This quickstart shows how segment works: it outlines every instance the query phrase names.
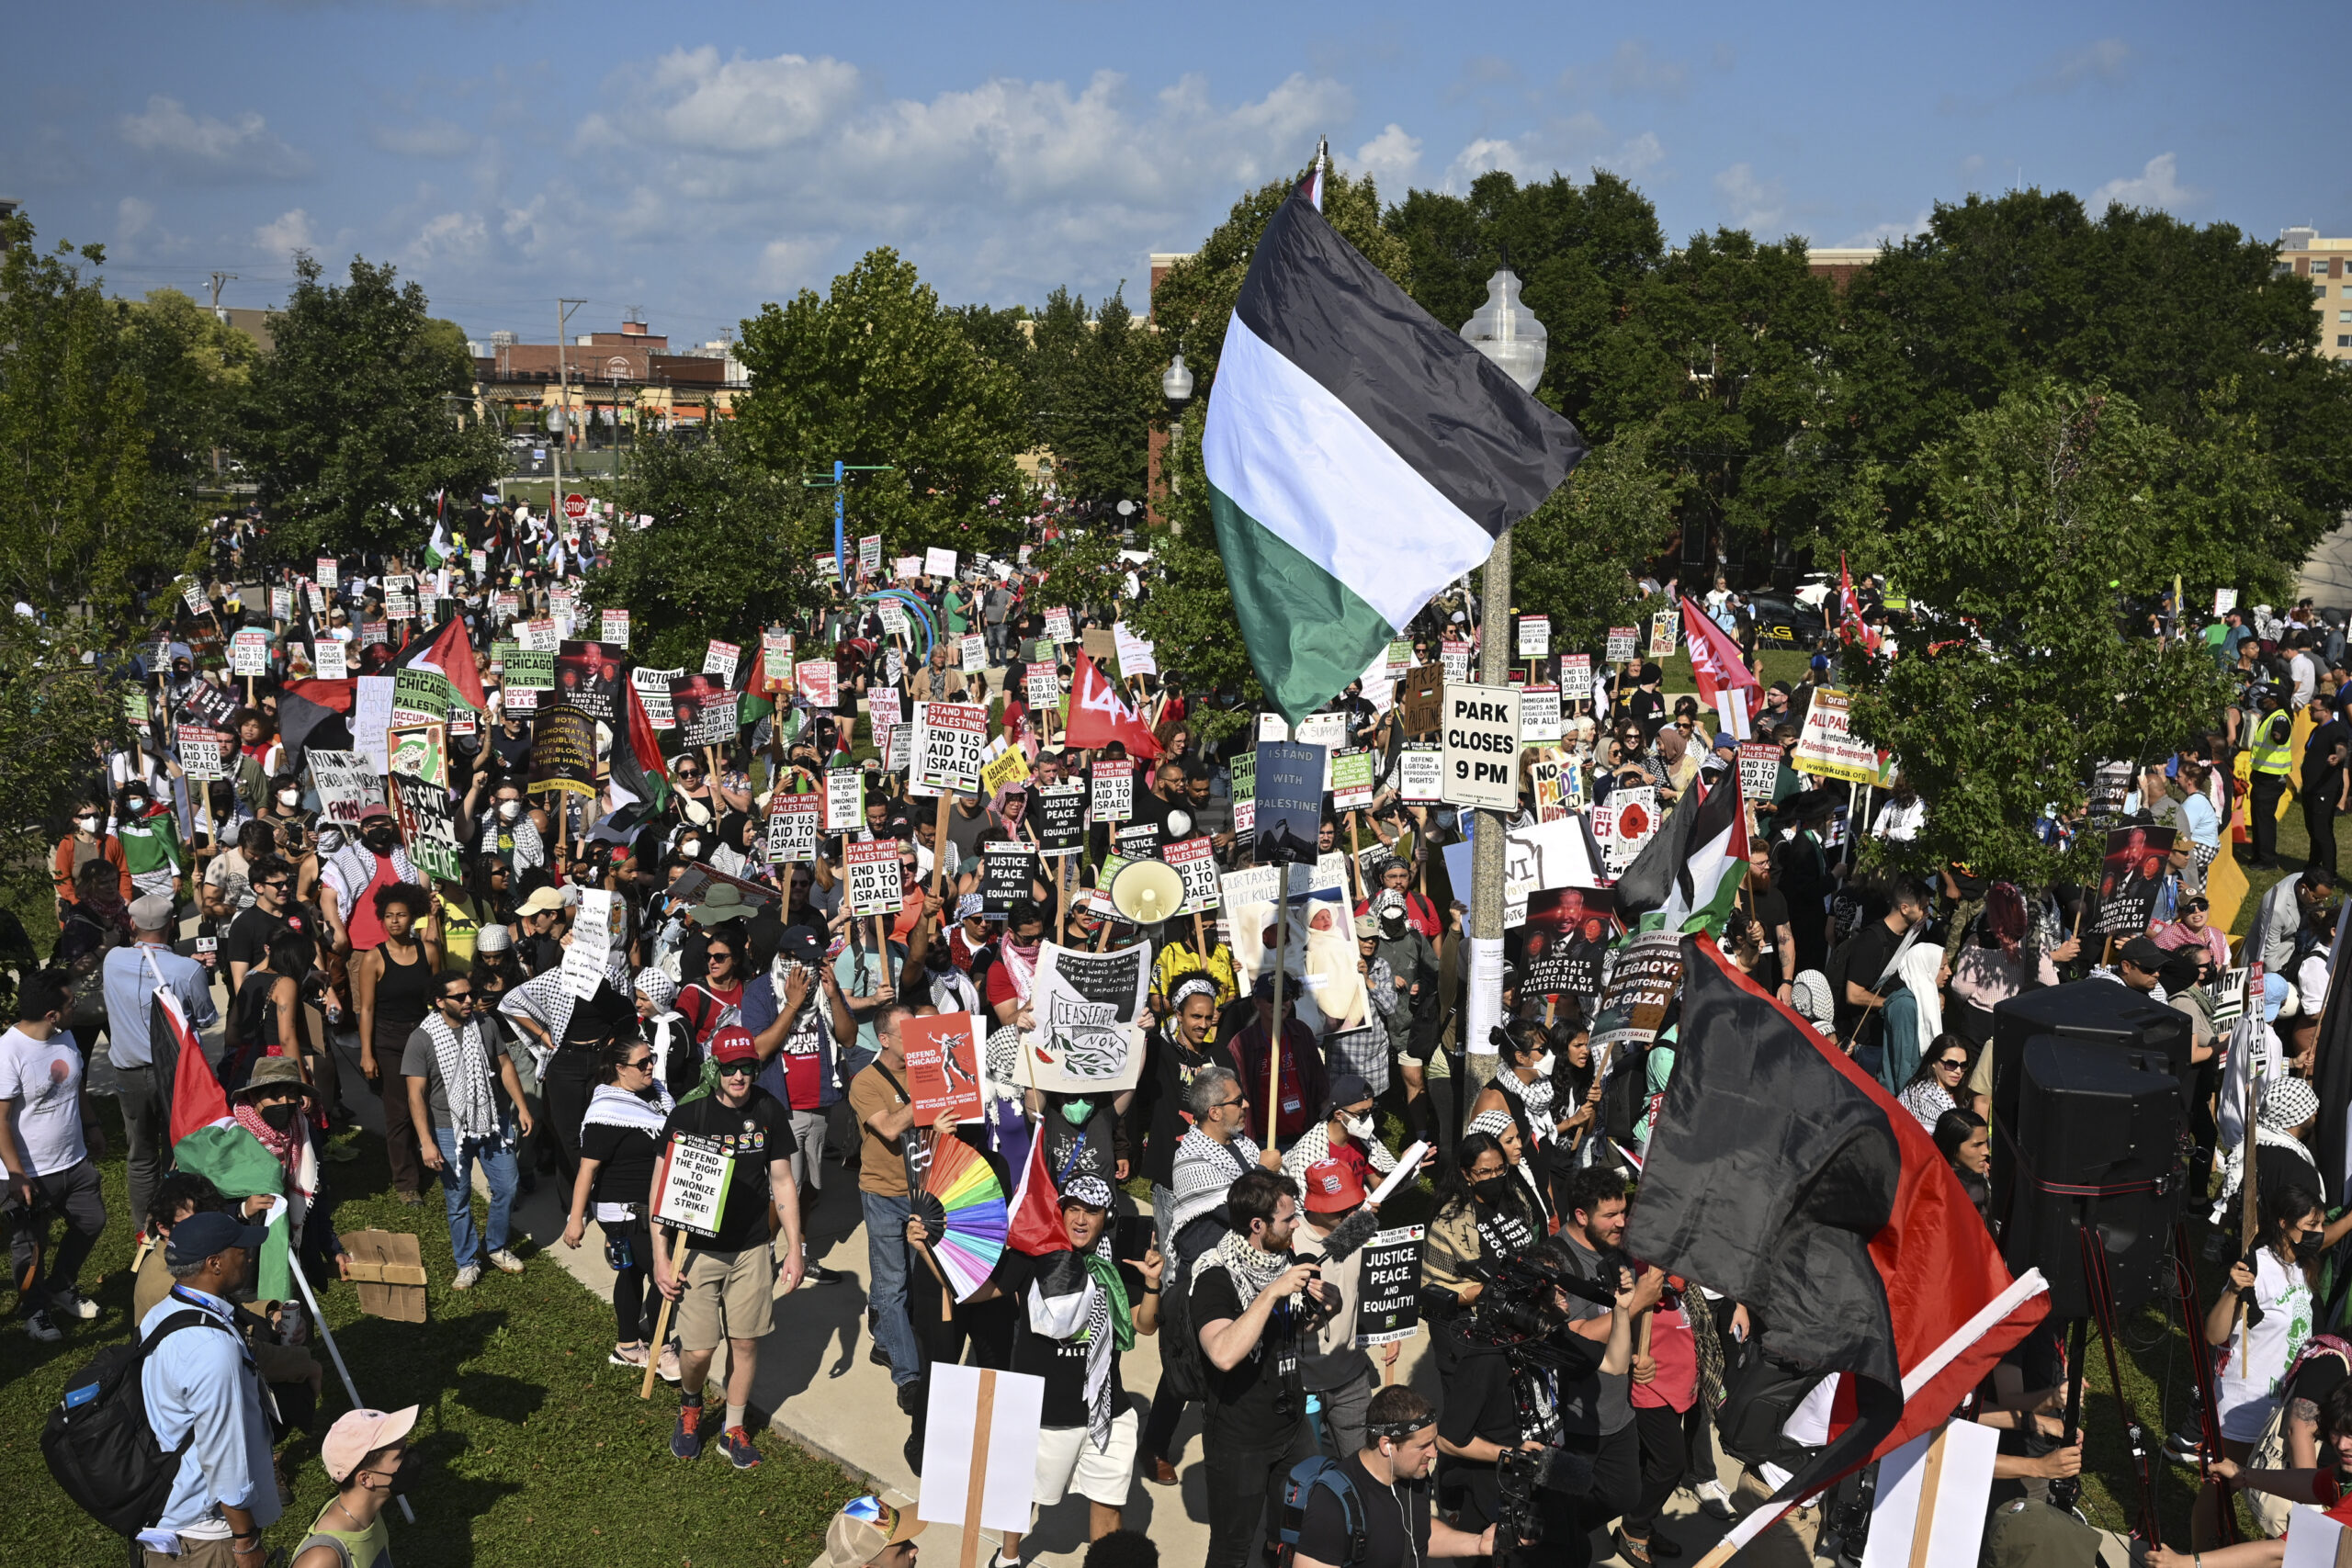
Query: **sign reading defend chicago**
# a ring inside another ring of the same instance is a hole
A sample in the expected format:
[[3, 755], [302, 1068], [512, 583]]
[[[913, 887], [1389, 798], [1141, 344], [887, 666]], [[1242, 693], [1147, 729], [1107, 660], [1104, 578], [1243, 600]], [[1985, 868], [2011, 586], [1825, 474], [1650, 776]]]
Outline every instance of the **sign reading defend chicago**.
[[1442, 754], [1444, 801], [1452, 805], [1505, 810], [1517, 807], [1517, 761], [1520, 745], [1520, 693], [1514, 687], [1449, 684], [1445, 689]]

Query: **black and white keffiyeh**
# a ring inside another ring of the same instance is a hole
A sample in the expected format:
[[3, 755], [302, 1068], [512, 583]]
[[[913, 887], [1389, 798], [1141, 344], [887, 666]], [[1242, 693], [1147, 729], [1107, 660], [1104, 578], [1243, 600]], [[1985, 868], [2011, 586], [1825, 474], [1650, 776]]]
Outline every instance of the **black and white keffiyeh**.
[[501, 1131], [490, 1055], [476, 1021], [469, 1020], [462, 1028], [455, 1029], [436, 1011], [426, 1015], [422, 1027], [434, 1045], [436, 1066], [449, 1107], [452, 1129], [461, 1141], [493, 1139]]
[[[530, 1019], [547, 1029], [549, 1047], [561, 1047], [571, 1014], [578, 1001], [571, 990], [569, 980], [560, 964], [507, 991], [499, 1008], [507, 1016]], [[604, 978], [618, 995], [630, 995], [633, 974], [624, 958], [608, 962]]]
[[548, 860], [545, 843], [535, 824], [527, 814], [519, 815], [511, 824], [503, 824], [493, 811], [485, 818], [478, 852], [484, 855], [497, 855], [499, 835], [503, 827], [512, 835], [513, 843], [512, 867], [517, 872], [547, 865]]

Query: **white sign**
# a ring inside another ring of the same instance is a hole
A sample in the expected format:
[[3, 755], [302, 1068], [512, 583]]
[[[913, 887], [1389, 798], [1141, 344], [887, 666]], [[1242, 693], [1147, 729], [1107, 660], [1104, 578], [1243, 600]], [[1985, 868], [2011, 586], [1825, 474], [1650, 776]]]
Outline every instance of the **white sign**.
[[988, 667], [988, 653], [984, 636], [978, 634], [967, 634], [959, 638], [960, 670], [967, 673], [985, 671]]
[[1579, 653], [1563, 656], [1560, 661], [1559, 675], [1560, 694], [1563, 703], [1590, 701], [1592, 694], [1592, 662], [1590, 654]]
[[314, 788], [320, 797], [322, 818], [349, 831], [356, 831], [363, 809], [384, 804], [383, 788], [378, 770], [362, 752], [310, 749], [305, 753]]
[[713, 639], [708, 642], [702, 673], [718, 675], [722, 682], [732, 687], [741, 651], [741, 645]]
[[1212, 840], [1205, 835], [1168, 844], [1162, 850], [1160, 859], [1179, 873], [1184, 886], [1184, 899], [1179, 914], [1200, 912], [1216, 908], [1220, 903], [1220, 885]]
[[631, 670], [629, 679], [645, 708], [649, 723], [656, 730], [666, 730], [676, 727], [670, 692], [670, 682], [684, 678], [684, 667], [673, 670], [657, 670], [639, 666]]
[[294, 595], [290, 587], [278, 586], [270, 588], [271, 615], [274, 620], [284, 621], [291, 618]]
[[333, 589], [339, 587], [339, 564], [334, 557], [315, 558], [315, 581], [323, 588]]
[[2223, 617], [2236, 607], [2239, 592], [2234, 588], [2218, 588], [2214, 593], [2212, 615], [2216, 618]]
[[1044, 620], [1046, 637], [1057, 643], [1067, 643], [1076, 639], [1070, 611], [1064, 606], [1046, 610]]
[[241, 677], [267, 675], [268, 671], [268, 633], [257, 628], [244, 628], [233, 633], [231, 645], [232, 674]]
[[707, 1237], [716, 1235], [721, 1226], [726, 1201], [730, 1190], [734, 1156], [714, 1141], [680, 1133], [673, 1135], [653, 1218], [656, 1222]]
[[1442, 728], [1443, 798], [1449, 804], [1502, 810], [1515, 810], [1518, 800], [1517, 760], [1520, 748], [1521, 693], [1508, 686], [1457, 685], [1450, 682], [1444, 687]]
[[1441, 644], [1441, 658], [1444, 681], [1449, 684], [1467, 682], [1472, 648], [1467, 641], [1446, 639]]
[[1413, 748], [1399, 751], [1396, 772], [1399, 799], [1406, 804], [1433, 804], [1442, 801], [1442, 760], [1437, 749]]
[[625, 932], [627, 909], [617, 894], [608, 890], [581, 889], [571, 941], [563, 950], [560, 970], [571, 994], [580, 1001], [591, 998], [604, 979], [616, 946]]
[[1548, 615], [1521, 615], [1517, 624], [1517, 656], [1523, 660], [1537, 660], [1549, 656], [1550, 624]]
[[1331, 789], [1331, 754], [1346, 744], [1348, 714], [1333, 712], [1310, 715], [1301, 719], [1290, 739], [1299, 743], [1318, 745], [1325, 749], [1321, 789], [1328, 794]]
[[826, 776], [824, 829], [828, 832], [855, 831], [864, 826], [863, 773], [859, 769], [831, 770]]
[[915, 556], [895, 558], [895, 577], [901, 581], [913, 580], [923, 575], [923, 558]]
[[835, 660], [803, 660], [796, 668], [796, 686], [813, 711], [829, 711], [835, 709], [839, 700], [837, 670]]
[[1547, 684], [1521, 687], [1521, 741], [1528, 744], [1558, 742], [1563, 732], [1561, 693], [1558, 687]]
[[208, 607], [202, 587], [198, 581], [192, 580], [183, 585], [182, 591], [184, 601], [191, 614], [199, 615], [205, 613]]
[[600, 618], [600, 641], [625, 648], [629, 640], [630, 611], [624, 609], [603, 609]]
[[1154, 644], [1131, 629], [1123, 620], [1114, 625], [1114, 646], [1120, 666], [1122, 679], [1142, 674], [1157, 674]]
[[910, 622], [904, 606], [897, 601], [885, 599], [878, 604], [879, 616], [886, 634], [903, 637], [910, 636]]
[[378, 776], [390, 772], [387, 732], [391, 723], [395, 681], [391, 676], [361, 676], [356, 679], [354, 710], [349, 727], [356, 749], [367, 756]]
[[981, 770], [986, 761], [988, 721], [987, 709], [972, 705], [925, 702], [915, 704], [916, 753], [915, 781], [935, 789], [971, 791], [979, 788]]
[[897, 840], [883, 840], [846, 845], [847, 898], [850, 914], [861, 918], [872, 916], [895, 917], [905, 905]]
[[322, 636], [312, 646], [313, 671], [319, 679], [340, 680], [349, 678], [345, 644], [330, 637]]
[[[1997, 1431], [1972, 1421], [1957, 1420], [1919, 1436], [1883, 1456], [1861, 1568], [1907, 1568], [1912, 1562], [1976, 1562], [1981, 1555], [1998, 1444]], [[1940, 1444], [1933, 1497], [1925, 1496], [1930, 1449]]]
[[[938, 1362], [930, 1369], [923, 1483], [915, 1507], [920, 1520], [963, 1528], [970, 1500], [975, 1451], [980, 1452], [979, 1530], [1026, 1531], [1031, 1529], [1045, 1382], [1040, 1376]], [[990, 1412], [985, 1434], [977, 1429], [981, 1408]]]
[[1057, 675], [1053, 667], [1033, 663], [1028, 667], [1024, 681], [1024, 692], [1027, 703], [1034, 709], [1049, 711], [1057, 708], [1060, 694]]
[[1134, 776], [1132, 763], [1122, 759], [1094, 762], [1091, 771], [1091, 820], [1096, 823], [1116, 823], [1127, 821], [1133, 814]]
[[923, 575], [950, 580], [956, 576], [957, 569], [957, 554], [955, 550], [933, 547], [926, 549], [923, 560]]
[[769, 864], [813, 862], [817, 857], [817, 844], [821, 810], [818, 797], [813, 795], [776, 796], [768, 819], [766, 847]]

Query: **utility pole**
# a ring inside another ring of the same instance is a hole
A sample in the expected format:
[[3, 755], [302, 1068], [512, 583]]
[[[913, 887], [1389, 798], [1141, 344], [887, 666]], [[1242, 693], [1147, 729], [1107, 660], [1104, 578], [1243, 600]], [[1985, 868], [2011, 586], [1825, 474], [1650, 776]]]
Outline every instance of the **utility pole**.
[[557, 342], [559, 367], [558, 441], [553, 444], [553, 488], [550, 505], [551, 517], [561, 509], [563, 491], [562, 454], [569, 440], [570, 425], [566, 344], [569, 315], [587, 302], [583, 299], [560, 298]]
[[[238, 280], [239, 275], [216, 270], [210, 273], [210, 303], [215, 321], [226, 326], [227, 319], [220, 306], [220, 296], [226, 281]], [[222, 468], [222, 450], [217, 446], [211, 449], [211, 465], [216, 479], [220, 478]]]

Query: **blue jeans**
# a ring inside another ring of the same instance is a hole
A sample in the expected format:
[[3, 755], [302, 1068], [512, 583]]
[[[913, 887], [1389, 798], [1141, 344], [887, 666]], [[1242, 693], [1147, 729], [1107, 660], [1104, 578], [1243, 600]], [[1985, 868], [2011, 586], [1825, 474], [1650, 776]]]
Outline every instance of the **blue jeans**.
[[[431, 1130], [445, 1164], [439, 1175], [446, 1203], [453, 1256], [458, 1268], [486, 1263], [486, 1255], [507, 1247], [511, 1209], [519, 1177], [514, 1155], [502, 1138], [460, 1140], [454, 1129], [436, 1125]], [[476, 1235], [471, 1206], [470, 1165], [480, 1163], [491, 1193], [486, 1237]]]
[[906, 1223], [911, 1212], [910, 1199], [861, 1191], [860, 1198], [868, 1243], [870, 1280], [869, 1301], [876, 1313], [876, 1336], [891, 1363], [894, 1384], [902, 1386], [919, 1382], [922, 1373], [922, 1359], [909, 1313], [907, 1269]]

